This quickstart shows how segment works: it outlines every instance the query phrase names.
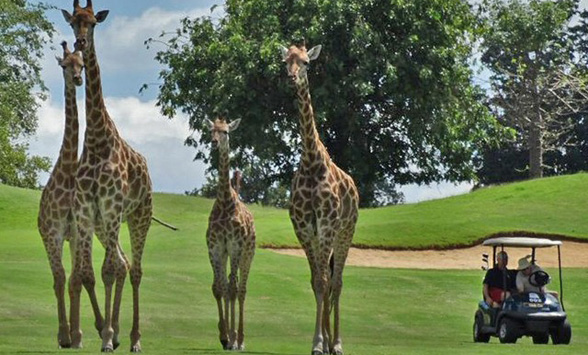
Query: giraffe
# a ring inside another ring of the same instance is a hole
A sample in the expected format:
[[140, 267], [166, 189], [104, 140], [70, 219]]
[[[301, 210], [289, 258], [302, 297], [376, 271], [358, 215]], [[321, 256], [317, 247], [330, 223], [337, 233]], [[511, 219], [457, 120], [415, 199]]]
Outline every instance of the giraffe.
[[[212, 148], [218, 148], [219, 160], [219, 177], [217, 191], [217, 197], [210, 215], [206, 237], [210, 261], [213, 269], [214, 277], [212, 292], [217, 302], [219, 319], [218, 325], [220, 342], [225, 350], [244, 350], [244, 305], [246, 293], [246, 286], [250, 268], [255, 252], [255, 232], [252, 215], [246, 207], [240, 200], [237, 193], [231, 186], [229, 178], [229, 132], [235, 130], [240, 123], [240, 119], [234, 121], [229, 124], [223, 119], [217, 119], [213, 122], [207, 119], [206, 123], [212, 134]], [[235, 303], [237, 298], [239, 303], [239, 313], [238, 334], [235, 328]], [[230, 259], [230, 273], [228, 279], [226, 275], [227, 259]], [[240, 180], [240, 172], [234, 175], [238, 185]]]
[[[65, 19], [72, 26], [76, 39], [76, 48], [82, 50], [85, 68], [86, 92], [86, 115], [87, 127], [76, 180], [74, 212], [78, 229], [74, 266], [70, 280], [71, 310], [70, 319], [72, 342], [81, 343], [82, 335], [79, 324], [79, 298], [81, 286], [93, 281], [91, 273], [92, 238], [94, 231], [105, 249], [105, 256], [102, 268], [102, 277], [105, 287], [105, 314], [104, 325], [101, 331], [102, 351], [111, 352], [118, 346], [119, 320], [120, 305], [125, 278], [129, 270], [133, 293], [133, 323], [130, 335], [132, 352], [141, 352], [139, 321], [139, 288], [142, 276], [141, 259], [152, 216], [152, 187], [145, 159], [128, 145], [118, 132], [105, 107], [100, 76], [100, 70], [96, 56], [93, 34], [95, 25], [104, 21], [108, 14], [107, 9], [94, 14], [92, 1], [88, 0], [85, 9], [79, 5], [79, 0], [74, 0], [74, 14], [62, 10]], [[120, 227], [123, 220], [127, 221], [131, 240], [132, 258], [130, 265], [118, 241]]]
[[[58, 158], [41, 196], [38, 220], [38, 228], [47, 253], [54, 281], [54, 289], [57, 300], [57, 306], [59, 326], [58, 335], [58, 344], [60, 348], [71, 348], [70, 328], [67, 320], [65, 304], [65, 271], [62, 260], [63, 245], [65, 241], [70, 241], [70, 249], [73, 255], [74, 246], [72, 241], [72, 235], [75, 231], [72, 212], [76, 170], [78, 165], [78, 137], [79, 133], [78, 112], [76, 100], [76, 86], [82, 86], [82, 78], [83, 60], [79, 51], [71, 52], [68, 48], [67, 44], [64, 40], [61, 44], [63, 48], [63, 58], [56, 57], [58, 65], [62, 67], [65, 85], [65, 128], [61, 147]], [[97, 329], [101, 329], [103, 322], [93, 285], [88, 284], [86, 288], [89, 295], [95, 316], [95, 325]]]
[[[292, 181], [290, 215], [296, 235], [307, 256], [311, 272], [311, 283], [316, 301], [316, 321], [313, 341], [312, 354], [343, 354], [340, 326], [339, 300], [342, 288], [342, 273], [352, 240], [358, 215], [358, 193], [352, 178], [338, 167], [331, 159], [324, 145], [321, 141], [315, 123], [308, 82], [307, 69], [309, 62], [317, 58], [321, 50], [320, 44], [307, 51], [304, 45], [300, 46], [293, 45], [289, 48], [281, 47], [281, 53], [289, 75], [295, 86], [296, 90], [300, 115], [300, 129], [302, 141], [301, 161]], [[334, 334], [331, 338], [330, 315], [332, 305], [334, 313]]]

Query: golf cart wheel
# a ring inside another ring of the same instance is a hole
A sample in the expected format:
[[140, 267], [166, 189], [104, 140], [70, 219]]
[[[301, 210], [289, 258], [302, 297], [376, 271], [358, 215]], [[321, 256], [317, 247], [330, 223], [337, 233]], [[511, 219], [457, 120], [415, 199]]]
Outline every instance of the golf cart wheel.
[[508, 318], [502, 318], [499, 324], [498, 333], [499, 339], [501, 343], [516, 343], [518, 337], [516, 331], [516, 323], [512, 320]]
[[490, 339], [490, 334], [483, 334], [481, 331], [484, 323], [482, 314], [479, 310], [474, 317], [473, 332], [473, 338], [474, 342], [488, 343]]
[[534, 344], [547, 344], [549, 341], [549, 333], [543, 333], [545, 334], [541, 334], [533, 335], [532, 338]]
[[552, 343], [555, 345], [558, 344], [569, 344], [570, 342], [572, 333], [571, 326], [567, 319], [562, 322], [553, 330], [551, 332]]

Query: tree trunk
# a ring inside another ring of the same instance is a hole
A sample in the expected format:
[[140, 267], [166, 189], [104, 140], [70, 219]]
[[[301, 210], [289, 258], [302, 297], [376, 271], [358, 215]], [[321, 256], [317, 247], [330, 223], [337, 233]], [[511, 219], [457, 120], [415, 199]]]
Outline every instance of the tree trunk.
[[540, 128], [537, 123], [532, 123], [529, 129], [528, 145], [529, 151], [529, 178], [534, 179], [543, 177], [542, 163], [543, 161], [542, 156], [543, 152], [542, 139], [542, 133]]

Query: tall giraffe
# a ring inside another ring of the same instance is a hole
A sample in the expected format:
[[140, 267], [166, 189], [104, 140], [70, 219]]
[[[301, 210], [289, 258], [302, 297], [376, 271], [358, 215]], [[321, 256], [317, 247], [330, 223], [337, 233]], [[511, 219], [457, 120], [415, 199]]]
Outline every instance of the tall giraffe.
[[[210, 259], [214, 275], [212, 290], [218, 306], [219, 321], [218, 325], [220, 342], [225, 350], [244, 350], [244, 305], [248, 275], [255, 251], [255, 232], [252, 214], [240, 200], [237, 193], [231, 186], [229, 175], [229, 132], [235, 130], [239, 124], [240, 120], [235, 120], [229, 124], [223, 119], [217, 119], [213, 122], [205, 120], [212, 134], [212, 148], [218, 148], [219, 154], [219, 175], [217, 191], [217, 197], [210, 215], [208, 228], [206, 236]], [[237, 297], [239, 302], [239, 315], [238, 334], [235, 328], [235, 304]], [[227, 259], [230, 259], [230, 272], [228, 280], [226, 275]], [[241, 176], [237, 174], [236, 179], [238, 184]]]
[[[76, 48], [82, 50], [85, 68], [86, 92], [86, 114], [87, 126], [82, 154], [77, 173], [74, 211], [78, 228], [78, 240], [70, 282], [72, 342], [81, 342], [81, 331], [79, 327], [79, 297], [82, 284], [94, 281], [90, 275], [93, 233], [95, 232], [105, 249], [105, 257], [102, 268], [102, 278], [105, 285], [105, 319], [102, 331], [102, 351], [113, 351], [118, 345], [119, 313], [124, 281], [129, 270], [129, 263], [120, 246], [118, 240], [121, 223], [127, 220], [131, 239], [132, 261], [130, 268], [130, 276], [133, 289], [133, 323], [130, 335], [132, 352], [141, 352], [139, 322], [139, 288], [142, 276], [141, 259], [152, 215], [152, 187], [145, 159], [122, 139], [108, 113], [104, 103], [99, 67], [96, 56], [93, 33], [96, 24], [104, 21], [108, 13], [107, 9], [94, 14], [91, 0], [87, 0], [87, 6], [83, 8], [74, 0], [74, 14], [62, 10], [65, 19], [72, 26], [76, 39]], [[112, 293], [115, 282], [114, 299]]]
[[[71, 348], [70, 328], [67, 320], [65, 304], [65, 271], [62, 260], [62, 256], [64, 241], [70, 241], [70, 248], [72, 255], [74, 247], [71, 236], [76, 232], [72, 212], [75, 187], [75, 179], [78, 163], [78, 138], [79, 132], [78, 111], [76, 99], [76, 86], [82, 86], [82, 78], [83, 60], [79, 51], [70, 52], [65, 41], [61, 44], [63, 48], [63, 58], [57, 58], [58, 65], [62, 67], [65, 85], [65, 128], [61, 147], [58, 158], [47, 183], [42, 193], [38, 218], [38, 229], [41, 235], [48, 257], [54, 280], [54, 289], [57, 300], [57, 307], [59, 324], [58, 337], [58, 343], [61, 348]], [[88, 284], [86, 288], [89, 295], [96, 319], [95, 324], [98, 330], [102, 328], [103, 321], [95, 294], [94, 285]]]
[[[312, 354], [343, 354], [340, 332], [339, 302], [342, 286], [342, 273], [352, 240], [358, 215], [359, 196], [352, 178], [334, 164], [320, 139], [315, 123], [307, 74], [307, 68], [310, 61], [317, 58], [321, 49], [320, 44], [307, 51], [305, 46], [293, 46], [289, 48], [281, 47], [283, 59], [287, 66], [288, 74], [295, 85], [300, 115], [300, 130], [302, 138], [302, 152], [300, 164], [292, 182], [290, 215], [297, 237], [305, 252], [311, 269], [311, 284], [316, 298], [316, 320]], [[331, 301], [334, 312], [334, 337], [331, 339], [330, 318]]]

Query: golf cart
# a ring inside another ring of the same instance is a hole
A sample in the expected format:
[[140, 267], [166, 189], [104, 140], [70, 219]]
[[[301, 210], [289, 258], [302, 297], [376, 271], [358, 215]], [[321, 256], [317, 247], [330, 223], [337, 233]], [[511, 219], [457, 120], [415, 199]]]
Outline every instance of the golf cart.
[[[500, 308], [494, 308], [487, 304], [485, 300], [480, 301], [474, 318], [473, 331], [473, 341], [487, 343], [491, 336], [497, 336], [501, 343], [515, 343], [521, 336], [531, 336], [534, 344], [547, 344], [551, 335], [552, 344], [569, 344], [571, 339], [571, 327], [564, 309], [560, 246], [563, 242], [546, 239], [510, 237], [503, 237], [489, 239], [483, 242], [483, 246], [491, 246], [493, 265], [496, 264], [497, 251], [502, 250], [506, 247], [531, 248], [531, 264], [536, 264], [535, 252], [537, 248], [557, 247], [560, 285], [559, 296], [548, 292], [542, 293], [531, 292], [527, 293], [518, 293], [512, 289], [511, 295], [505, 299]], [[550, 282], [550, 277], [544, 270], [538, 270], [529, 275], [529, 282], [534, 286], [541, 287]], [[486, 265], [483, 269], [488, 269], [488, 254], [483, 254]], [[507, 289], [505, 276], [503, 289]], [[516, 272], [516, 270], [509, 270], [509, 272]]]

